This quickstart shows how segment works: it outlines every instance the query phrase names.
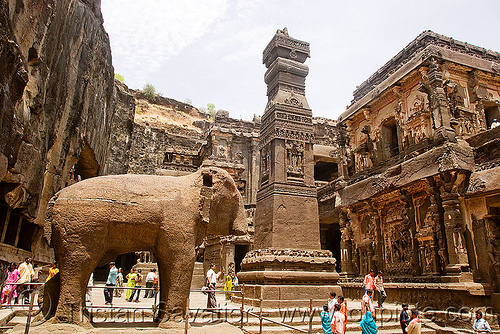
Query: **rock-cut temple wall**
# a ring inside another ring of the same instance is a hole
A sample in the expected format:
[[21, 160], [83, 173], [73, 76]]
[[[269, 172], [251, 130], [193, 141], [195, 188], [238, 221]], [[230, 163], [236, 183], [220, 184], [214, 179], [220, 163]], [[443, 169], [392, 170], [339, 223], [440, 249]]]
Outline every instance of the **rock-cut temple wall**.
[[[110, 135], [112, 124], [127, 129], [127, 122], [112, 122], [115, 115], [115, 100], [123, 96], [115, 86], [109, 39], [104, 29], [99, 0], [0, 0], [0, 244], [2, 261], [17, 261], [25, 256], [35, 256], [35, 260], [50, 261], [52, 253], [42, 241], [44, 214], [47, 203], [55, 192], [76, 180], [98, 175], [102, 173], [108, 157]], [[133, 106], [123, 108], [121, 115], [133, 119]]]

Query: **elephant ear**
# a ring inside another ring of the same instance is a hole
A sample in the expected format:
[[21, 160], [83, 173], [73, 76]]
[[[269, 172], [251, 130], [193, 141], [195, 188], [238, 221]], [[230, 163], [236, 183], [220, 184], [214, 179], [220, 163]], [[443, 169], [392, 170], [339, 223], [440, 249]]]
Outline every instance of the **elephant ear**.
[[209, 221], [210, 213], [210, 208], [212, 200], [213, 194], [213, 190], [212, 185], [213, 187], [212, 175], [208, 172], [203, 172], [202, 174], [203, 180], [203, 184], [200, 191], [200, 202], [199, 211], [201, 218], [202, 222], [208, 225]]

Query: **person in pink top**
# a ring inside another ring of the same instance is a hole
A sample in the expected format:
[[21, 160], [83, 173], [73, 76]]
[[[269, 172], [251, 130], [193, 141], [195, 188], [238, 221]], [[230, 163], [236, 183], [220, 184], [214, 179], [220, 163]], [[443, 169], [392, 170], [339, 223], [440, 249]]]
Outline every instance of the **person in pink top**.
[[341, 308], [341, 304], [336, 304], [335, 307], [334, 317], [331, 325], [332, 333], [335, 334], [344, 334], [345, 332], [345, 324], [346, 320], [345, 316], [341, 311], [340, 313]]
[[0, 300], [0, 304], [4, 303], [5, 299], [9, 298], [8, 299], [7, 303], [10, 305], [12, 297], [16, 298], [17, 297], [17, 293], [16, 288], [18, 287], [14, 284], [9, 284], [11, 283], [15, 283], [19, 278], [19, 272], [17, 268], [16, 263], [11, 263], [7, 271], [7, 277], [6, 279], [4, 289], [3, 287], [2, 292]]
[[363, 286], [365, 290], [365, 295], [367, 290], [372, 290], [373, 292], [376, 288], [375, 283], [375, 272], [372, 268], [369, 273], [366, 275], [364, 279]]

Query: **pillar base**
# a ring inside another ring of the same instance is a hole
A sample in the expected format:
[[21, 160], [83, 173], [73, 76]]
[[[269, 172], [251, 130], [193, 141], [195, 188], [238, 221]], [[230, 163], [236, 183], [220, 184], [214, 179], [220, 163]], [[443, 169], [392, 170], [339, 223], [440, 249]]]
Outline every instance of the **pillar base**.
[[[248, 252], [242, 263], [242, 271], [238, 274], [238, 278], [241, 283], [245, 283], [245, 304], [258, 307], [262, 298], [262, 307], [271, 308], [309, 307], [310, 299], [316, 300], [312, 306], [321, 307], [329, 297], [329, 293], [333, 291], [339, 295], [343, 292], [337, 282], [340, 276], [335, 270], [336, 259], [332, 257], [331, 252], [326, 250], [303, 250], [281, 249], [265, 249]], [[233, 297], [233, 301], [241, 302], [240, 296]]]
[[[262, 308], [279, 308], [283, 309], [298, 308], [308, 308], [310, 305], [310, 300], [313, 299], [313, 307], [321, 308], [325, 304], [330, 292], [334, 292], [338, 295], [342, 295], [342, 288], [338, 285], [307, 285], [303, 284], [285, 285], [281, 285], [245, 284], [244, 288], [245, 298], [245, 305], [256, 308], [260, 307], [260, 298], [262, 298]], [[241, 303], [241, 294], [232, 297], [232, 301], [236, 303]]]

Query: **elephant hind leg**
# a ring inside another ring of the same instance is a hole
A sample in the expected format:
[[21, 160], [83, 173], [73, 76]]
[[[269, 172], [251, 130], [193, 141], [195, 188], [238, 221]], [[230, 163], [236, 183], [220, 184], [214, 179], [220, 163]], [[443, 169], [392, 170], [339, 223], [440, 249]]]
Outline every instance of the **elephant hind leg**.
[[161, 321], [170, 317], [170, 313], [167, 309], [167, 305], [168, 295], [170, 287], [167, 284], [167, 279], [170, 273], [169, 267], [169, 263], [166, 259], [165, 254], [159, 254], [157, 257], [155, 253], [157, 261], [158, 269], [159, 273], [159, 294], [158, 307], [159, 305], [157, 321]]
[[161, 292], [161, 301], [164, 302], [165, 310], [165, 315], [161, 320], [163, 322], [171, 320], [175, 323], [180, 316], [185, 314], [187, 302], [189, 298], [191, 281], [195, 259], [195, 251], [193, 246], [180, 249], [171, 250], [170, 254], [161, 254], [161, 259], [158, 260], [160, 272]]

